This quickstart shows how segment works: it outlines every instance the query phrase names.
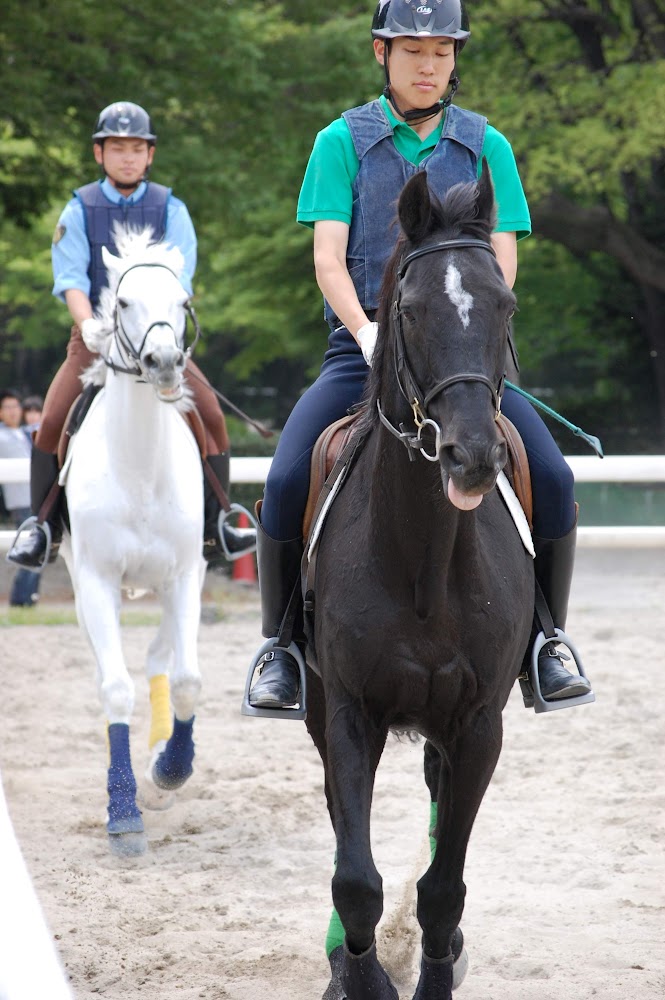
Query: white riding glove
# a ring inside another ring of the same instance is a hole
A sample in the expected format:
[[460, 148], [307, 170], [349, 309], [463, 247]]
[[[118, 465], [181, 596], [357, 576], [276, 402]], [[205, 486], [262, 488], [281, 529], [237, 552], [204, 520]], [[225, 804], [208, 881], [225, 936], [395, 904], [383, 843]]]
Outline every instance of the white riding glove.
[[101, 345], [105, 336], [105, 332], [101, 321], [93, 317], [83, 320], [80, 327], [83, 340], [89, 351], [93, 353], [99, 353]]
[[378, 333], [378, 322], [368, 322], [359, 328], [356, 334], [356, 339], [361, 349], [362, 353], [367, 365], [371, 367]]

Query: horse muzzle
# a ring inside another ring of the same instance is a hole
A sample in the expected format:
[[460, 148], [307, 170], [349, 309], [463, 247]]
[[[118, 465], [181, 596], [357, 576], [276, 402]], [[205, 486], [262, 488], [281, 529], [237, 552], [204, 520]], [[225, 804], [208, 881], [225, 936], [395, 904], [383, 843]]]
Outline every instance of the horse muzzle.
[[159, 398], [166, 402], [175, 402], [183, 396], [183, 379], [186, 361], [185, 353], [178, 348], [171, 346], [160, 346], [145, 354], [141, 359], [141, 366], [145, 380], [154, 387]]
[[456, 443], [443, 443], [439, 451], [439, 458], [442, 480], [446, 494], [451, 504], [461, 510], [471, 510], [479, 505], [484, 495], [494, 487], [498, 475], [507, 462], [507, 451], [505, 442], [498, 441], [488, 446], [478, 445], [474, 447], [461, 445]]

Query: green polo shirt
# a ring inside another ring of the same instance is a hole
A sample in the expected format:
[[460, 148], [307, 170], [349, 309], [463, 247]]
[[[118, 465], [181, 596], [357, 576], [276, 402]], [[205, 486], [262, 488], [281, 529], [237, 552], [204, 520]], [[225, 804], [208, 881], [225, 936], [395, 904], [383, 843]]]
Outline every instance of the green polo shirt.
[[[353, 184], [359, 169], [359, 162], [346, 121], [340, 117], [317, 135], [306, 170], [298, 202], [297, 221], [313, 229], [315, 221], [330, 220], [352, 224]], [[531, 231], [530, 215], [511, 145], [500, 132], [488, 124], [478, 171], [480, 176], [482, 157], [486, 158], [490, 168], [494, 185], [498, 216], [496, 232], [516, 232], [518, 239], [528, 236]], [[395, 117], [387, 100], [382, 95], [379, 99], [393, 129], [393, 140], [398, 151], [406, 160], [416, 165], [431, 153], [441, 137], [444, 120], [422, 141], [413, 128]]]

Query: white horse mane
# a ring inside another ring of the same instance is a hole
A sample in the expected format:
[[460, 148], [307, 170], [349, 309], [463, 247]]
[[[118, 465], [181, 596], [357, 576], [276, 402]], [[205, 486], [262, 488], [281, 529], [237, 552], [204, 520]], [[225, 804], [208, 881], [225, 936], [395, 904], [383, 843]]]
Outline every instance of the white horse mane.
[[[108, 285], [102, 289], [95, 317], [102, 325], [98, 348], [101, 354], [107, 355], [114, 329], [116, 294], [121, 277], [132, 267], [142, 264], [164, 264], [180, 279], [184, 269], [184, 256], [177, 246], [154, 240], [154, 229], [150, 226], [139, 229], [116, 222], [112, 229], [112, 237], [119, 255], [113, 257], [113, 266], [108, 269]], [[103, 385], [106, 380], [108, 369], [102, 357], [98, 357], [80, 376], [84, 387], [90, 384]], [[191, 391], [185, 385], [183, 398], [175, 405], [180, 409], [191, 409]]]

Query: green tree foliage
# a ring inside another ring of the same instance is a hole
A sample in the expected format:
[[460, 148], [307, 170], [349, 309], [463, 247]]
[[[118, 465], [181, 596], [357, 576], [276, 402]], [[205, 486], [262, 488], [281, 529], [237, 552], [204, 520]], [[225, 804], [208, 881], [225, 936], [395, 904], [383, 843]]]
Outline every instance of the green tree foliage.
[[[296, 197], [315, 133], [347, 107], [372, 99], [382, 88], [381, 72], [372, 57], [369, 34], [371, 3], [276, 3], [146, 0], [140, 5], [100, 5], [92, 0], [7, 0], [0, 25], [0, 249], [3, 277], [0, 299], [0, 350], [5, 361], [29, 344], [43, 347], [44, 374], [50, 375], [57, 356], [47, 345], [65, 341], [68, 321], [64, 308], [49, 299], [48, 237], [69, 189], [96, 176], [89, 139], [97, 112], [114, 99], [133, 99], [150, 109], [160, 138], [153, 177], [172, 186], [189, 206], [200, 238], [196, 306], [206, 335], [201, 363], [229, 395], [266, 386], [278, 395], [239, 397], [239, 403], [281, 421], [320, 360], [326, 334], [311, 258], [311, 233], [295, 224]], [[468, 0], [473, 34], [459, 64], [463, 83], [458, 103], [482, 112], [513, 142], [531, 206], [536, 237], [521, 243], [518, 334], [525, 385], [559, 388], [553, 403], [623, 446], [657, 418], [656, 390], [665, 415], [665, 59], [665, 0]], [[619, 435], [624, 413], [631, 416], [627, 439]]]
[[470, 106], [488, 108], [492, 122], [509, 136], [517, 155], [531, 207], [534, 230], [542, 239], [525, 244], [518, 292], [522, 311], [518, 327], [528, 372], [561, 385], [566, 408], [584, 409], [604, 431], [626, 446], [636, 440], [640, 426], [652, 438], [642, 443], [661, 448], [665, 415], [665, 49], [665, 1], [659, 0], [481, 0], [473, 6], [473, 44], [465, 50], [464, 99]]

